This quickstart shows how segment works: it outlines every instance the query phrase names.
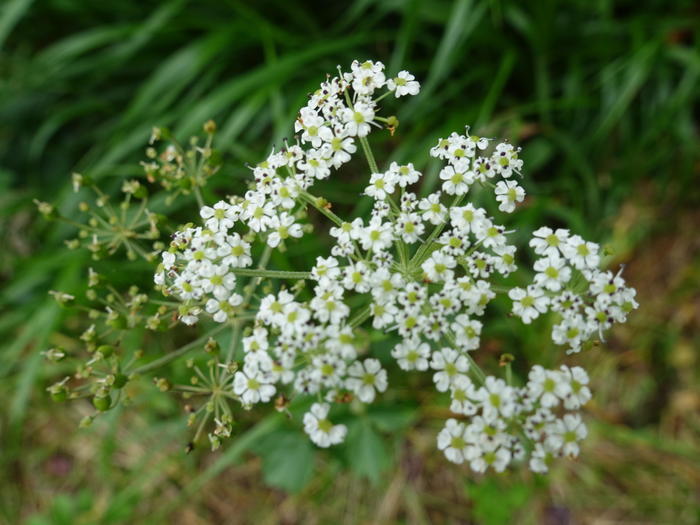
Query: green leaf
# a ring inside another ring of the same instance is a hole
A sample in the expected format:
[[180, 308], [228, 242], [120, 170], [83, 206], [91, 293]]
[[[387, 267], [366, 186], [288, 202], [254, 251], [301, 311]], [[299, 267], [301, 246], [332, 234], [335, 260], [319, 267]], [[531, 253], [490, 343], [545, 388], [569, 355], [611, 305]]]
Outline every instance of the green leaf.
[[371, 420], [367, 417], [358, 419], [349, 424], [346, 448], [350, 467], [357, 475], [368, 478], [373, 483], [378, 483], [381, 474], [389, 465], [389, 456], [385, 445], [380, 435], [374, 430]]
[[392, 433], [399, 431], [411, 425], [416, 419], [418, 414], [416, 407], [410, 406], [398, 406], [395, 404], [388, 404], [386, 405], [371, 405], [368, 411], [367, 416], [376, 427], [383, 432]]
[[492, 477], [485, 477], [479, 483], [469, 484], [467, 490], [469, 496], [473, 503], [473, 514], [476, 522], [485, 525], [503, 525], [518, 522], [518, 511], [523, 507], [534, 492], [534, 488], [523, 483], [518, 483], [508, 486], [498, 478]]
[[314, 468], [314, 450], [307, 436], [298, 431], [290, 430], [280, 430], [264, 437], [253, 449], [261, 455], [263, 464], [263, 473], [266, 484], [294, 493], [302, 490], [311, 478]]
[[12, 0], [6, 4], [0, 13], [0, 49], [3, 45], [5, 40], [30, 6], [33, 0]]

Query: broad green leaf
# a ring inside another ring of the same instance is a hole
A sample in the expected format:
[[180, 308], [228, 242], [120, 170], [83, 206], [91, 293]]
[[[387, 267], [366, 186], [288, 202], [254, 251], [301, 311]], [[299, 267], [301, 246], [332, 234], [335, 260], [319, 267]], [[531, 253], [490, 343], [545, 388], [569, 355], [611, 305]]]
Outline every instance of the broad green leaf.
[[352, 470], [357, 474], [368, 479], [374, 483], [378, 482], [382, 473], [389, 465], [389, 456], [382, 438], [373, 427], [371, 420], [366, 416], [350, 421], [346, 443], [347, 459]]
[[262, 457], [264, 478], [267, 484], [292, 493], [300, 491], [309, 482], [314, 470], [314, 449], [308, 437], [299, 430], [281, 430], [265, 436], [253, 449]]

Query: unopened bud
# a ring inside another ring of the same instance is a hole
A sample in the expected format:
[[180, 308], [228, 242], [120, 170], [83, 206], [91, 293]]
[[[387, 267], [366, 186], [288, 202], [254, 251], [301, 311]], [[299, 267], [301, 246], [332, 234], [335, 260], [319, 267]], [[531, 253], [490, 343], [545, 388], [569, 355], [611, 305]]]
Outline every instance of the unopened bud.
[[208, 120], [203, 126], [203, 128], [204, 132], [208, 134], [212, 134], [216, 132], [217, 127], [215, 122], [212, 120]]
[[54, 206], [46, 202], [40, 201], [34, 198], [34, 202], [40, 214], [42, 214], [45, 218], [49, 219], [54, 218], [57, 216], [56, 210], [55, 210]]
[[210, 353], [218, 353], [220, 349], [220, 347], [217, 341], [210, 337], [204, 347], [205, 352]]

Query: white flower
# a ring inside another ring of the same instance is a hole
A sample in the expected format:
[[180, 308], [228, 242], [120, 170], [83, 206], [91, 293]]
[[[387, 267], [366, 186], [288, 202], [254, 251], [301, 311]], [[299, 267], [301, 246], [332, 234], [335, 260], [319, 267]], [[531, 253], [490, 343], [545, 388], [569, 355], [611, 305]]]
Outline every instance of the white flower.
[[306, 153], [304, 158], [299, 161], [297, 165], [300, 170], [310, 177], [320, 180], [327, 178], [330, 174], [330, 164], [325, 155], [325, 150], [309, 150]]
[[462, 464], [465, 460], [467, 442], [465, 438], [465, 425], [451, 418], [446, 421], [445, 427], [440, 432], [437, 437], [437, 444], [439, 449], [443, 451], [447, 459], [453, 463]]
[[392, 224], [388, 222], [384, 223], [379, 219], [372, 219], [367, 227], [363, 228], [360, 235], [360, 242], [364, 250], [380, 251], [389, 247], [393, 240], [393, 231]]
[[493, 249], [497, 256], [492, 258], [492, 261], [497, 271], [504, 276], [506, 276], [515, 271], [517, 267], [515, 264], [515, 256], [516, 250], [514, 246], [504, 245], [506, 246], [498, 246]]
[[375, 199], [384, 200], [389, 195], [393, 193], [395, 189], [396, 177], [391, 171], [384, 173], [373, 173], [370, 179], [370, 183], [365, 190], [365, 194]]
[[248, 367], [244, 367], [243, 371], [237, 371], [234, 376], [233, 385], [234, 393], [240, 397], [241, 401], [244, 405], [249, 405], [261, 402], [268, 402], [276, 392], [274, 385], [270, 384], [270, 377], [266, 374]]
[[447, 210], [444, 205], [440, 203], [441, 195], [439, 191], [435, 193], [431, 194], [426, 198], [419, 201], [419, 208], [422, 212], [424, 219], [435, 225], [440, 224], [444, 219]]
[[225, 242], [222, 243], [217, 251], [217, 255], [222, 257], [223, 264], [239, 268], [244, 268], [252, 264], [252, 259], [250, 255], [250, 244], [244, 241], [237, 232], [227, 236]]
[[346, 318], [350, 310], [348, 306], [342, 301], [343, 295], [343, 290], [339, 287], [324, 288], [318, 285], [314, 290], [314, 298], [310, 301], [310, 306], [316, 318], [323, 323], [329, 323], [336, 325]]
[[478, 446], [470, 446], [467, 453], [469, 457], [470, 467], [474, 472], [483, 473], [490, 466], [497, 472], [503, 472], [510, 462], [512, 457], [511, 451], [498, 443], [494, 441], [487, 441]]
[[364, 137], [368, 135], [371, 129], [370, 124], [374, 121], [375, 113], [373, 108], [370, 104], [363, 102], [358, 102], [353, 109], [345, 108], [342, 113], [342, 118], [345, 123], [345, 129], [350, 136]]
[[585, 241], [579, 235], [572, 235], [564, 244], [559, 245], [563, 254], [571, 263], [574, 267], [580, 270], [587, 269], [593, 269], [597, 268], [600, 262], [599, 250], [599, 246], [594, 243]]
[[238, 210], [225, 201], [220, 201], [212, 207], [205, 206], [201, 208], [200, 215], [205, 221], [205, 226], [211, 231], [216, 232], [225, 231], [232, 227], [234, 223], [238, 218]]
[[164, 270], [169, 270], [175, 265], [176, 259], [176, 254], [166, 251], [162, 252], [162, 262]]
[[[306, 281], [286, 285], [265, 279], [236, 277], [267, 247], [284, 251], [286, 239], [300, 237], [317, 226], [306, 222], [306, 205], [312, 186], [349, 161], [357, 148], [356, 143], [386, 119], [378, 116], [378, 101], [393, 93], [396, 98], [419, 93], [420, 85], [407, 70], [387, 80], [382, 62], [354, 61], [349, 71], [324, 81], [301, 110], [293, 127], [299, 143], [272, 150], [266, 159], [251, 168], [253, 178], [244, 194], [199, 209], [203, 225], [188, 227], [174, 234], [153, 277], [160, 290], [178, 300], [177, 315], [186, 324], [196, 323], [204, 311], [218, 323], [235, 321], [247, 326], [242, 336], [243, 364], [232, 376], [233, 394], [246, 407], [273, 399], [279, 382], [291, 393], [316, 396], [317, 400], [303, 417], [304, 429], [313, 443], [324, 448], [344, 441], [348, 428], [329, 421], [330, 405], [353, 393], [359, 402], [369, 403], [388, 388], [388, 375], [376, 358], [357, 359], [376, 338], [361, 335], [360, 323], [370, 324], [379, 339], [395, 331], [401, 339], [390, 351], [401, 370], [431, 371], [437, 391], [450, 393], [450, 410], [468, 421], [447, 420], [436, 441], [450, 462], [468, 463], [475, 472], [502, 471], [513, 461], [528, 460], [533, 471], [545, 473], [552, 458], [576, 454], [587, 429], [576, 411], [591, 399], [588, 374], [580, 367], [531, 368], [525, 385], [516, 387], [490, 375], [477, 388], [468, 375], [472, 351], [479, 346], [485, 308], [501, 289], [491, 280], [495, 271], [505, 277], [517, 270], [515, 246], [508, 244], [511, 232], [472, 202], [461, 205], [473, 183], [493, 187], [499, 211], [511, 213], [526, 195], [516, 178], [523, 164], [517, 148], [505, 142], [490, 148], [489, 139], [453, 132], [430, 149], [430, 155], [442, 160], [439, 190], [420, 198], [411, 189], [422, 177], [412, 164], [391, 163], [384, 173], [372, 173], [363, 193], [374, 199], [366, 216], [340, 221], [336, 217], [329, 231], [335, 243], [318, 257]], [[513, 312], [527, 325], [551, 309], [557, 317], [550, 336], [556, 344], [568, 345], [567, 352], [577, 352], [587, 339], [624, 320], [637, 305], [634, 292], [619, 274], [599, 270], [601, 248], [564, 229], [539, 228], [529, 241], [537, 256], [532, 284], [508, 290]], [[214, 438], [231, 432], [229, 422], [217, 418]], [[244, 309], [238, 291], [250, 295]], [[155, 313], [148, 323], [159, 322], [164, 313]], [[174, 162], [178, 152], [171, 148], [168, 162]], [[141, 294], [128, 299], [138, 306]]]
[[287, 209], [292, 209], [296, 203], [296, 197], [298, 196], [299, 190], [298, 185], [293, 178], [289, 178], [282, 181], [280, 179], [275, 187], [274, 194], [275, 201], [279, 204], [280, 207]]
[[394, 297], [403, 287], [405, 283], [400, 273], [396, 272], [392, 272], [387, 268], [380, 268], [371, 275], [372, 293], [374, 298], [382, 301], [386, 301]]
[[322, 258], [324, 257], [317, 257], [315, 266], [312, 268], [311, 273], [313, 279], [325, 284], [336, 280], [340, 275], [341, 270], [338, 265], [338, 260], [334, 257]]
[[575, 352], [579, 351], [583, 340], [588, 336], [589, 332], [585, 320], [579, 315], [573, 316], [565, 316], [561, 322], [553, 326], [552, 331], [552, 340], [559, 345], [568, 345], [570, 348], [570, 352]]
[[452, 207], [450, 210], [450, 218], [454, 227], [466, 234], [472, 231], [479, 231], [483, 229], [482, 224], [486, 219], [486, 211], [480, 208], [476, 208], [470, 203], [462, 207]]
[[347, 433], [347, 427], [344, 425], [334, 425], [328, 418], [328, 413], [331, 406], [327, 403], [314, 403], [309, 410], [304, 416], [303, 420], [304, 424], [304, 430], [310, 437], [311, 441], [320, 447], [326, 448], [343, 442]]
[[564, 402], [565, 408], [570, 410], [579, 408], [588, 402], [592, 398], [591, 393], [588, 387], [589, 379], [586, 371], [582, 368], [577, 366], [572, 368], [562, 365], [560, 368], [563, 375], [569, 383], [569, 393]]
[[370, 289], [370, 282], [368, 278], [369, 269], [366, 263], [359, 261], [344, 268], [344, 278], [342, 284], [346, 290], [354, 290], [360, 293], [367, 293]]
[[330, 163], [333, 167], [338, 168], [349, 161], [351, 159], [351, 155], [356, 152], [356, 147], [352, 138], [348, 136], [346, 131], [344, 128], [341, 132], [336, 132], [334, 137], [326, 144], [322, 148], [322, 154]]
[[285, 290], [281, 290], [277, 296], [273, 295], [267, 295], [262, 300], [256, 317], [265, 323], [270, 324], [270, 323], [281, 324], [284, 317], [284, 309], [287, 304], [293, 303], [295, 297]]
[[418, 95], [420, 88], [420, 84], [415, 79], [414, 75], [413, 75], [407, 71], [400, 71], [396, 77], [388, 80], [387, 83], [387, 88], [395, 94], [396, 98], [398, 98], [404, 95]]
[[370, 403], [375, 400], [376, 392], [384, 392], [387, 387], [387, 375], [386, 370], [382, 369], [380, 363], [377, 359], [365, 359], [363, 363], [356, 361], [348, 369], [348, 377], [346, 380], [346, 386], [349, 390], [353, 391], [360, 401], [364, 403]]
[[480, 321], [471, 319], [465, 314], [460, 314], [455, 319], [451, 326], [452, 329], [455, 335], [455, 341], [461, 350], [467, 351], [474, 350], [479, 346], [482, 324]]
[[570, 392], [570, 387], [569, 383], [566, 379], [559, 371], [547, 370], [538, 365], [534, 365], [529, 373], [527, 386], [528, 394], [533, 400], [538, 400], [541, 406], [547, 408], [552, 408], [558, 405], [560, 401], [566, 398]]
[[444, 192], [450, 195], [463, 195], [468, 192], [469, 186], [474, 180], [470, 173], [465, 171], [466, 165], [455, 167], [451, 165], [447, 165], [441, 170], [439, 174], [440, 179], [443, 180], [442, 188]]
[[313, 148], [319, 148], [325, 140], [326, 143], [332, 139], [332, 132], [325, 124], [324, 119], [312, 110], [305, 108], [301, 110], [299, 118], [297, 122], [299, 128], [296, 131], [304, 130], [300, 140], [304, 143], [311, 143]]
[[535, 283], [538, 285], [555, 292], [561, 290], [563, 284], [567, 283], [571, 276], [571, 269], [565, 264], [565, 260], [557, 254], [550, 253], [547, 257], [537, 260], [534, 265], [534, 270], [538, 272], [535, 276]]
[[475, 388], [471, 380], [466, 375], [459, 375], [454, 380], [450, 386], [451, 403], [450, 410], [455, 413], [471, 416], [475, 414], [477, 410], [477, 406], [473, 401], [475, 398]]
[[558, 256], [560, 248], [567, 243], [569, 234], [568, 230], [564, 229], [558, 229], [554, 232], [551, 228], [544, 226], [533, 232], [533, 237], [530, 241], [529, 244], [534, 250], [536, 254], [546, 256]]
[[348, 80], [352, 79], [352, 86], [354, 91], [361, 95], [372, 95], [375, 90], [384, 86], [385, 82], [384, 68], [384, 64], [380, 62], [367, 61], [361, 62], [354, 60], [351, 66], [352, 74], [347, 76]]
[[549, 305], [549, 298], [544, 295], [544, 291], [540, 288], [531, 284], [526, 290], [517, 287], [509, 290], [508, 295], [513, 302], [513, 314], [519, 316], [525, 324], [530, 324], [533, 319], [537, 318], [541, 314], [546, 312]]
[[280, 215], [272, 217], [269, 226], [272, 231], [267, 238], [267, 244], [273, 248], [278, 246], [283, 241], [290, 237], [295, 238], [300, 238], [303, 234], [302, 226], [294, 222], [294, 218], [286, 212], [282, 212]]
[[421, 173], [415, 169], [413, 164], [411, 163], [399, 166], [396, 162], [392, 162], [388, 170], [396, 175], [396, 181], [400, 187], [404, 188], [415, 183], [419, 180]]
[[394, 322], [399, 309], [395, 305], [392, 301], [381, 302], [383, 301], [377, 301], [371, 304], [371, 312], [373, 319], [373, 327], [376, 329], [380, 329]]
[[558, 450], [561, 450], [563, 454], [569, 457], [578, 457], [580, 449], [578, 443], [586, 437], [587, 433], [587, 429], [579, 414], [565, 414], [562, 419], [558, 419], [548, 426], [546, 431], [548, 435], [545, 440], [545, 446]]
[[311, 314], [308, 309], [295, 302], [285, 304], [279, 327], [283, 334], [289, 335], [301, 332], [306, 323], [309, 319]]
[[264, 231], [268, 228], [271, 218], [274, 213], [274, 204], [265, 200], [265, 196], [259, 193], [255, 193], [247, 196], [246, 205], [241, 216], [251, 230], [257, 232]]
[[440, 251], [435, 251], [421, 266], [427, 278], [432, 281], [444, 281], [451, 280], [454, 274], [452, 269], [456, 267], [456, 262], [455, 258]]
[[391, 354], [397, 361], [400, 367], [404, 370], [415, 370], [424, 371], [428, 369], [428, 360], [430, 357], [430, 347], [427, 343], [423, 342], [416, 338], [411, 338], [403, 341], [393, 348]]
[[464, 375], [469, 368], [469, 362], [465, 356], [461, 355], [456, 351], [448, 347], [444, 347], [439, 351], [433, 352], [430, 367], [437, 371], [433, 376], [433, 380], [436, 385], [436, 389], [441, 392], [447, 391], [449, 387], [460, 375]]
[[476, 396], [483, 406], [484, 417], [490, 419], [495, 418], [499, 415], [506, 417], [510, 417], [516, 409], [514, 390], [510, 387], [501, 379], [488, 375], [483, 386], [477, 390]]
[[525, 193], [523, 188], [519, 186], [515, 180], [508, 180], [506, 181], [499, 181], [496, 185], [495, 192], [496, 196], [496, 200], [500, 203], [498, 209], [504, 212], [509, 213], [515, 211], [516, 203], [524, 201]]
[[397, 234], [402, 238], [404, 242], [411, 244], [418, 241], [425, 230], [425, 226], [422, 221], [420, 216], [416, 213], [401, 213], [397, 219], [396, 223], [397, 229]]
[[241, 295], [233, 293], [226, 299], [209, 299], [205, 306], [205, 310], [212, 315], [214, 321], [221, 323], [225, 322], [231, 317], [233, 317], [234, 312], [234, 308], [242, 303], [243, 299]]
[[492, 157], [492, 161], [495, 168], [502, 177], [507, 178], [511, 176], [513, 172], [519, 173], [523, 165], [523, 161], [517, 157], [521, 148], [514, 148], [511, 144], [505, 143], [501, 143], [497, 145]]
[[536, 443], [529, 462], [529, 466], [532, 471], [538, 473], [544, 473], [548, 472], [550, 466], [557, 454], [557, 450], [550, 447], [542, 443]]

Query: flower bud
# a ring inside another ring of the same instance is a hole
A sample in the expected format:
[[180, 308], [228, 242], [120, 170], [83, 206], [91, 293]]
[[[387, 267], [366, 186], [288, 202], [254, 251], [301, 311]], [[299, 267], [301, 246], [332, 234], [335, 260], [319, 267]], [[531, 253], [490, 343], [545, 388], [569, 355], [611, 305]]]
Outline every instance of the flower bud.
[[52, 348], [42, 353], [48, 361], [56, 362], [60, 361], [65, 358], [66, 354], [64, 350], [59, 348]]
[[120, 389], [124, 387], [128, 381], [128, 377], [124, 374], [118, 373], [113, 376], [114, 378], [112, 385], [115, 389]]
[[68, 397], [68, 389], [65, 387], [64, 382], [54, 384], [47, 389], [49, 392], [53, 401], [58, 402], [64, 402]]
[[216, 132], [217, 127], [215, 122], [212, 120], [208, 120], [203, 126], [203, 128], [204, 132], [208, 134], [212, 134]]
[[114, 347], [110, 345], [102, 345], [98, 347], [96, 351], [105, 359], [111, 356], [114, 352]]
[[34, 198], [34, 202], [40, 214], [41, 214], [47, 219], [51, 219], [57, 217], [57, 213], [53, 205], [46, 202], [40, 201]]
[[111, 406], [111, 395], [107, 392], [99, 392], [93, 397], [92, 401], [93, 405], [98, 411], [103, 412], [109, 410]]
[[158, 389], [162, 392], [165, 392], [171, 389], [171, 384], [167, 379], [163, 378], [154, 378], [154, 383]]
[[48, 292], [60, 305], [65, 305], [75, 299], [73, 295], [63, 292], [52, 290]]
[[204, 347], [205, 352], [210, 353], [218, 353], [220, 349], [220, 347], [217, 341], [210, 337]]

